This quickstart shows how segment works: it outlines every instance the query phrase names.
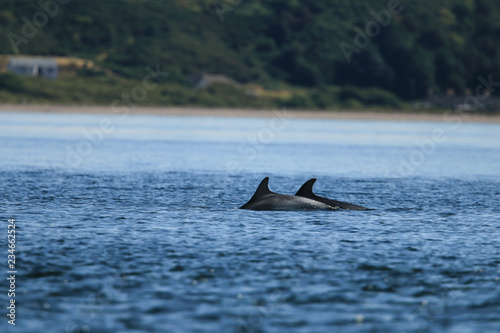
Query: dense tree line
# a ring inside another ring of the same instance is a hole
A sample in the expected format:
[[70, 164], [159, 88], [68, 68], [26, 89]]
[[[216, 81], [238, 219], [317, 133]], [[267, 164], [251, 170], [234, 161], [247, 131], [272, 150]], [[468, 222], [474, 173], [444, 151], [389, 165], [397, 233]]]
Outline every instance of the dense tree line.
[[89, 58], [124, 76], [140, 78], [146, 65], [162, 64], [171, 74], [169, 79], [187, 85], [186, 76], [191, 73], [203, 72], [222, 73], [243, 83], [254, 82], [270, 87], [280, 82], [307, 87], [337, 86], [376, 87], [388, 90], [405, 99], [421, 98], [431, 92], [439, 94], [451, 90], [461, 94], [478, 86], [478, 75], [486, 77], [491, 74], [494, 81], [500, 81], [500, 2], [492, 0], [437, 0], [424, 2], [415, 0], [363, 1], [333, 0], [312, 1], [300, 0], [167, 0], [163, 1], [131, 0], [82, 1], [78, 0], [0, 0], [0, 53], [72, 56]]

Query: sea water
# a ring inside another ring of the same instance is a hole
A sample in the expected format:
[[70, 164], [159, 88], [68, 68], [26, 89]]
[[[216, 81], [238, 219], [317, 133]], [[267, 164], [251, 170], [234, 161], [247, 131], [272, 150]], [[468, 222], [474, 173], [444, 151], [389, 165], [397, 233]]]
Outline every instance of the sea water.
[[[13, 113], [0, 113], [0, 211], [1, 281], [2, 332], [40, 333], [61, 332], [470, 332], [500, 332], [500, 125], [468, 123], [460, 117], [438, 122], [368, 121], [303, 119], [277, 112], [272, 118], [237, 117]], [[261, 180], [269, 175], [271, 191], [293, 195], [305, 181], [313, 177], [318, 179], [314, 189], [318, 195], [372, 208], [372, 211], [322, 211], [256, 212], [236, 209], [252, 196]], [[9, 219], [15, 222], [15, 296], [9, 296], [8, 239]], [[15, 326], [8, 322], [10, 300], [15, 299]]]

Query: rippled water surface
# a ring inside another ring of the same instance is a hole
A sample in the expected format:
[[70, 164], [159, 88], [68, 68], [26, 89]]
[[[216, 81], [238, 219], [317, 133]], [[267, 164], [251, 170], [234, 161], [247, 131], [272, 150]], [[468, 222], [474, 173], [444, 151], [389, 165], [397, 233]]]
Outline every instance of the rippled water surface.
[[[371, 332], [500, 332], [500, 126], [491, 124], [318, 120], [263, 118], [128, 116], [4, 113], [0, 115], [0, 211], [4, 260], [1, 306], [7, 313], [7, 219], [16, 218], [16, 327], [9, 325], [5, 317], [0, 324], [1, 332]], [[234, 209], [247, 202], [264, 176], [269, 176], [271, 191], [292, 194], [310, 177], [319, 178], [314, 189], [320, 195], [376, 209], [372, 211], [323, 211], [257, 212]]]

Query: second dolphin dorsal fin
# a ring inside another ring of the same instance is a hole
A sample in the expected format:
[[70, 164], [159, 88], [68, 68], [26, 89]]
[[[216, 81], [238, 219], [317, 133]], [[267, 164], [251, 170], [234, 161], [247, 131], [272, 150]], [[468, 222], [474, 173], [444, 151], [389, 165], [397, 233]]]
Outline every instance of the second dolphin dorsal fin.
[[295, 195], [298, 196], [307, 197], [305, 198], [310, 198], [314, 196], [313, 189], [312, 191], [313, 186], [317, 179], [315, 178], [311, 178], [311, 179], [304, 183], [300, 189], [299, 189]]

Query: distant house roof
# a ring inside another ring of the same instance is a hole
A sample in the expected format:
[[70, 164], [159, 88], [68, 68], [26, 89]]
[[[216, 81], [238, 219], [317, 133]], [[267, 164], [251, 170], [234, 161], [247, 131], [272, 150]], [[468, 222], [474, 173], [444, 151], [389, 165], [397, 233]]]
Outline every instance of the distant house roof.
[[57, 63], [55, 59], [49, 58], [38, 58], [32, 57], [34, 58], [24, 57], [17, 57], [15, 58], [11, 58], [9, 62], [9, 66], [26, 65], [50, 66], [57, 66]]

